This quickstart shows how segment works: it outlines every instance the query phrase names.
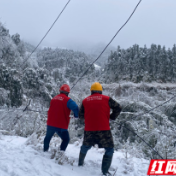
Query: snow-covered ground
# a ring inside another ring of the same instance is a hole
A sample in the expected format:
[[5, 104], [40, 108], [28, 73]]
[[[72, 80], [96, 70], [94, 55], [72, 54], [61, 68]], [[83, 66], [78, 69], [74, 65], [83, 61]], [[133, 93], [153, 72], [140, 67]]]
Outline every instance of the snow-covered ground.
[[[70, 160], [74, 161], [73, 165], [66, 163], [62, 165], [57, 164], [54, 159], [50, 159], [51, 155], [51, 152], [44, 153], [41, 148], [37, 149], [32, 145], [26, 145], [28, 139], [20, 137], [14, 136], [8, 136], [0, 135], [0, 176], [101, 176], [101, 163], [104, 151], [102, 149], [92, 148], [88, 153], [85, 160], [85, 167], [79, 167], [77, 166], [80, 147], [81, 144], [78, 141], [73, 144], [69, 144], [68, 149], [67, 147], [66, 155]], [[149, 165], [149, 161], [142, 159], [132, 157], [126, 160], [124, 153], [120, 151], [115, 151], [112, 164], [110, 170], [113, 174], [116, 167], [117, 169], [116, 176], [143, 176], [147, 175], [147, 170]]]

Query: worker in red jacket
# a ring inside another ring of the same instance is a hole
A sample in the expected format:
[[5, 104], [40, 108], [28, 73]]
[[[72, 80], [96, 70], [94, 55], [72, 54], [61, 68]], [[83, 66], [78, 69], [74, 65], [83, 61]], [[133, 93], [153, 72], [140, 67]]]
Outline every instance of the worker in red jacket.
[[74, 117], [77, 118], [78, 118], [78, 116], [79, 110], [77, 105], [72, 99], [68, 97], [68, 95], [70, 92], [70, 88], [67, 84], [63, 84], [60, 89], [60, 94], [56, 96], [52, 99], [50, 103], [50, 107], [48, 113], [47, 126], [47, 130], [46, 135], [44, 141], [44, 151], [48, 151], [49, 147], [49, 144], [52, 137], [56, 132], [58, 135], [62, 140], [62, 142], [60, 148], [61, 151], [65, 151], [68, 145], [70, 139], [68, 131], [68, 127], [70, 119], [70, 115], [71, 109], [74, 113]]
[[[110, 119], [115, 120], [120, 113], [121, 112], [121, 108], [119, 104], [110, 97], [108, 96], [102, 95], [102, 90], [103, 92], [102, 86], [100, 83], [96, 82], [91, 86], [91, 95], [84, 99], [81, 106], [79, 114], [79, 118], [85, 120], [85, 124], [84, 135], [83, 145], [81, 147], [78, 164], [78, 166], [83, 166], [84, 160], [87, 152], [90, 148], [96, 144], [98, 144], [99, 148], [105, 148], [105, 153], [103, 157], [102, 166], [102, 172], [104, 175], [108, 175], [108, 171], [110, 167], [113, 155], [114, 149], [114, 144], [112, 135], [110, 130], [109, 121]], [[112, 113], [110, 115], [110, 109], [112, 109]]]

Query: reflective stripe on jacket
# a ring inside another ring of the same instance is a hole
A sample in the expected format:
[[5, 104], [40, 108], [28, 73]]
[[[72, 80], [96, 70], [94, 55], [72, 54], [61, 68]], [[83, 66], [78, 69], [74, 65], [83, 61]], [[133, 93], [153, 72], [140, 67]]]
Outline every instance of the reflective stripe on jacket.
[[64, 94], [60, 94], [56, 96], [51, 100], [50, 105], [50, 107], [48, 112], [48, 116], [47, 125], [55, 127], [64, 129], [68, 129], [68, 125], [69, 125], [70, 118], [69, 116], [71, 111], [67, 106], [67, 102], [68, 102], [70, 98], [68, 97]]
[[83, 100], [84, 111], [85, 125], [85, 131], [97, 131], [110, 130], [109, 122], [110, 116], [109, 98], [110, 97], [97, 93], [95, 93], [88, 97]]

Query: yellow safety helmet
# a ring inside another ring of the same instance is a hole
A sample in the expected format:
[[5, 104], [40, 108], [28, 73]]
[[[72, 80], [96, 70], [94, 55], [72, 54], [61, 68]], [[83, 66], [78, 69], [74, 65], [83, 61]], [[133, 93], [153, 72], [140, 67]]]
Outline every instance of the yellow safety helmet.
[[103, 91], [102, 85], [98, 82], [96, 82], [92, 84], [91, 87], [90, 91]]

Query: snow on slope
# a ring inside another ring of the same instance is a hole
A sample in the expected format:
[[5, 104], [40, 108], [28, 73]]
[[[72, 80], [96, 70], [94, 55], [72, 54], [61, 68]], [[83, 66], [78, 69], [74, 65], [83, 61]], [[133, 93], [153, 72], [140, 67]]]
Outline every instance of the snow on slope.
[[[74, 162], [73, 166], [66, 164], [62, 165], [56, 164], [54, 160], [50, 159], [51, 153], [45, 153], [41, 150], [36, 150], [31, 146], [25, 144], [28, 139], [20, 137], [12, 136], [0, 136], [0, 176], [84, 176], [100, 176], [101, 162], [104, 151], [101, 149], [93, 148], [89, 151], [85, 160], [85, 167], [78, 167], [77, 164], [80, 147], [80, 145], [73, 144], [69, 144], [66, 154], [70, 158], [74, 158], [75, 162]], [[149, 161], [143, 159], [139, 159], [135, 158], [125, 159], [123, 153], [119, 151], [114, 153], [114, 156], [111, 169], [109, 170], [113, 173], [116, 168], [118, 167], [116, 175], [121, 176], [145, 176], [147, 172]]]
[[96, 69], [98, 70], [102, 67], [96, 64], [94, 64], [95, 68]]

